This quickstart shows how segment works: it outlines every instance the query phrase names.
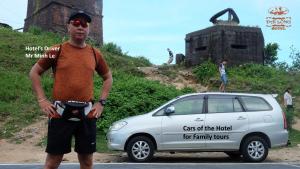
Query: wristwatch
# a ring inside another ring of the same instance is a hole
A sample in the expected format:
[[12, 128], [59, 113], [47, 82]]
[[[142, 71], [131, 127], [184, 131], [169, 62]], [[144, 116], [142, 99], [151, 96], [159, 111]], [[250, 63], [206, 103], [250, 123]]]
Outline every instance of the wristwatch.
[[104, 99], [100, 99], [98, 102], [103, 106], [106, 104], [106, 100]]

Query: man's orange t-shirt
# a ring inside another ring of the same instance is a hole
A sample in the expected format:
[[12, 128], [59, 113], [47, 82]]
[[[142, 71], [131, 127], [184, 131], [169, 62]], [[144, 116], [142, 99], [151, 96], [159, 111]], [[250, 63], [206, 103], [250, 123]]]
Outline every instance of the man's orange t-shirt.
[[[94, 71], [96, 71], [99, 75], [103, 75], [109, 72], [109, 68], [104, 59], [102, 55], [99, 51], [95, 49], [97, 64], [96, 63], [92, 47], [88, 45], [84, 48], [80, 48], [73, 46], [70, 43], [66, 42], [62, 44], [61, 52], [57, 60], [56, 66], [56, 70], [54, 76], [53, 99], [60, 101], [71, 101], [69, 100], [78, 101], [91, 101], [93, 98], [93, 79]], [[46, 57], [38, 60], [38, 64], [45, 70], [49, 69], [54, 64], [56, 59], [50, 57]], [[54, 50], [55, 48], [59, 48], [59, 45], [56, 45], [46, 52], [46, 56], [57, 56], [59, 50]]]

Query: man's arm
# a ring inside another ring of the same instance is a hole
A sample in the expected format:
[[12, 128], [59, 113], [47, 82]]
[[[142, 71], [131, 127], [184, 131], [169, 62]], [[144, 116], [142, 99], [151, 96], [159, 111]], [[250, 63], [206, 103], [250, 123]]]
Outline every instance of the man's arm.
[[287, 97], [285, 92], [283, 99], [284, 106], [287, 106]]
[[[109, 72], [102, 76], [103, 80], [103, 84], [102, 89], [100, 96], [100, 99], [105, 99], [103, 100], [107, 99], [108, 96], [111, 88], [112, 86], [113, 80], [111, 71], [109, 71]], [[93, 116], [97, 118], [101, 116], [103, 110], [103, 106], [98, 102], [96, 102], [93, 107], [94, 111]]]
[[32, 87], [37, 97], [37, 99], [42, 99], [46, 98], [43, 90], [41, 86], [40, 78], [41, 76], [44, 72], [44, 70], [36, 63], [32, 68], [29, 74], [30, 78], [32, 82]]
[[106, 99], [108, 97], [110, 90], [112, 86], [113, 80], [111, 71], [109, 71], [109, 72], [102, 76], [103, 80], [102, 93], [101, 91], [100, 99]]
[[45, 113], [49, 116], [54, 116], [55, 112], [56, 112], [55, 109], [54, 105], [46, 98], [44, 91], [41, 86], [41, 82], [40, 79], [41, 75], [46, 71], [36, 63], [32, 68], [29, 74], [29, 76], [32, 82], [32, 87], [35, 93], [40, 107], [43, 112]]

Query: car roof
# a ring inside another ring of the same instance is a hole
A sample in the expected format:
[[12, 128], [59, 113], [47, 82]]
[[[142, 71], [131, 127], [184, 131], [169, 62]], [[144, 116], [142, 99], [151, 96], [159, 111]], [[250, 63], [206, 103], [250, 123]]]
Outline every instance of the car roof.
[[233, 92], [224, 92], [226, 93], [222, 92], [200, 92], [198, 93], [191, 93], [180, 96], [179, 97], [179, 98], [183, 97], [192, 96], [207, 95], [217, 95], [232, 96], [232, 95], [237, 96], [256, 96], [260, 97], [271, 96], [275, 97], [278, 95], [274, 94], [265, 94], [253, 93], [249, 93]]

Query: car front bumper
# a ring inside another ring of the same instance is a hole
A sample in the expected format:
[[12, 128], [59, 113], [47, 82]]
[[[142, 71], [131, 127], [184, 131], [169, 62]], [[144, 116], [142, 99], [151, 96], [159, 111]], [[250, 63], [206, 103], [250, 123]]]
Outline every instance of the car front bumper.
[[110, 150], [116, 150], [123, 151], [125, 150], [125, 146], [127, 138], [128, 138], [128, 134], [123, 133], [118, 131], [109, 131], [106, 136], [107, 138], [107, 145]]

